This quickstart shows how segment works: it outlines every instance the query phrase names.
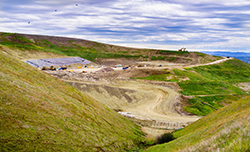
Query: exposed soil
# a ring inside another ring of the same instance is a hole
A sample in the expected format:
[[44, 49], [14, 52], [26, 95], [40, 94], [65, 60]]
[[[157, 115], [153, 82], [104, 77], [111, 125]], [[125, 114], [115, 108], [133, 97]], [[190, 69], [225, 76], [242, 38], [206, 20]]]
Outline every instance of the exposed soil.
[[[142, 126], [147, 133], [149, 138], [156, 138], [160, 134], [166, 132], [166, 130], [162, 131], [161, 129], [180, 129], [201, 118], [197, 116], [193, 116], [189, 113], [185, 112], [182, 108], [183, 105], [187, 106], [189, 97], [181, 95], [177, 92], [181, 89], [176, 82], [164, 82], [145, 80], [131, 80], [130, 77], [144, 77], [155, 74], [167, 74], [169, 70], [164, 67], [151, 67], [141, 67], [124, 70], [121, 68], [92, 68], [74, 69], [76, 72], [54, 71], [47, 71], [52, 75], [62, 79], [66, 82], [75, 87], [94, 99], [103, 103], [110, 108], [130, 119], [135, 123]], [[211, 63], [216, 64], [228, 60], [228, 58]], [[173, 67], [180, 66], [177, 64], [173, 64], [173, 63], [167, 66]], [[119, 63], [111, 63], [115, 65]], [[202, 64], [197, 65], [202, 67]], [[160, 63], [158, 60], [157, 64]]]
[[131, 65], [132, 66], [136, 66], [138, 65], [137, 61], [130, 59], [131, 60], [124, 58], [120, 58], [116, 59], [97, 59], [97, 63], [101, 64], [99, 65], [104, 65], [109, 67], [113, 67], [118, 64], [121, 64], [123, 66], [127, 66]]
[[201, 118], [196, 116], [191, 116], [183, 111], [182, 108], [181, 97], [179, 93], [167, 87], [162, 86], [153, 84], [145, 83], [141, 81], [115, 80], [111, 82], [106, 82], [98, 80], [94, 83], [80, 81], [64, 80], [66, 82], [75, 87], [79, 89], [93, 98], [103, 103], [112, 109], [116, 110], [121, 112], [121, 114], [131, 119], [136, 123], [141, 125], [155, 128], [170, 129], [178, 129], [183, 127]]
[[242, 90], [250, 92], [250, 82], [246, 82], [242, 83], [239, 83], [238, 85]]
[[[167, 54], [165, 60], [151, 61], [151, 56], [161, 56], [157, 50], [143, 51], [143, 49], [136, 49], [124, 47], [109, 45], [85, 40], [59, 37], [41, 36], [29, 35], [21, 34], [34, 42], [39, 43], [45, 40], [49, 41], [51, 44], [66, 47], [71, 47], [73, 44], [77, 46], [95, 48], [102, 51], [111, 53], [124, 52], [135, 55], [137, 54], [148, 56], [148, 59], [139, 59], [137, 60], [124, 58], [114, 59], [96, 59], [97, 63], [106, 66], [106, 68], [76, 68], [80, 65], [72, 65], [68, 67], [71, 72], [61, 71], [46, 71], [51, 75], [59, 78], [82, 91], [84, 93], [96, 100], [115, 110], [144, 128], [149, 135], [154, 138], [167, 130], [159, 131], [159, 129], [180, 129], [201, 118], [197, 116], [193, 116], [188, 113], [183, 111], [182, 106], [188, 104], [188, 98], [181, 95], [177, 92], [181, 89], [176, 82], [161, 82], [145, 80], [130, 80], [131, 77], [146, 77], [151, 75], [168, 74], [168, 69], [200, 66], [219, 63], [231, 59], [227, 58], [206, 64], [207, 61], [213, 61], [217, 58], [208, 55], [204, 58], [193, 52], [180, 56], [172, 54]], [[0, 45], [0, 50], [22, 60], [48, 58], [67, 57], [65, 56], [47, 52], [35, 51], [28, 51], [12, 50], [4, 46]], [[123, 70], [120, 68], [111, 68], [117, 64], [122, 64], [122, 66], [129, 66], [133, 69]], [[241, 84], [243, 88], [248, 88], [249, 85]], [[171, 63], [167, 60], [171, 58], [175, 58]], [[139, 65], [143, 67], [134, 68]], [[188, 79], [183, 79], [180, 81], [185, 81]], [[43, 43], [42, 45], [47, 45]]]
[[156, 139], [162, 135], [162, 134], [166, 133], [170, 133], [174, 131], [174, 130], [159, 129], [147, 127], [142, 127], [142, 131], [146, 133], [147, 134], [146, 138], [151, 139]]
[[163, 70], [148, 68], [134, 68], [129, 70], [123, 71], [122, 71], [117, 75], [120, 77], [146, 77], [152, 75], [168, 74], [169, 74], [169, 73], [166, 68], [163, 72]]
[[[171, 82], [161, 82], [145, 80], [130, 80], [129, 77], [145, 77], [150, 75], [163, 74], [168, 74], [168, 69], [160, 70], [156, 68], [148, 67], [136, 68], [126, 70], [112, 70], [109, 68], [104, 68], [98, 72], [90, 73], [73, 73], [53, 71], [49, 73], [62, 79], [66, 82], [79, 89], [93, 98], [103, 103], [112, 109], [122, 112], [121, 114], [131, 119], [136, 123], [141, 125], [155, 128], [174, 129], [179, 129], [199, 119], [200, 117], [190, 115], [190, 113], [185, 112], [182, 108], [183, 104], [187, 104], [188, 98], [181, 95], [177, 92], [180, 89], [177, 83]], [[229, 59], [223, 59], [216, 62], [210, 64], [216, 64], [227, 60]], [[92, 68], [86, 68], [86, 71], [94, 69]]]

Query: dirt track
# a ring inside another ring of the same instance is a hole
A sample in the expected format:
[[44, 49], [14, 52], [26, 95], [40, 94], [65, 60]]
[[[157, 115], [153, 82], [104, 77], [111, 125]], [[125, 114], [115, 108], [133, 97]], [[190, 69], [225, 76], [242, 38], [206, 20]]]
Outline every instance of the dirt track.
[[226, 62], [225, 61], [233, 59], [234, 58], [225, 58], [212, 62], [204, 64], [199, 64], [188, 66], [186, 67], [193, 67], [202, 66], [209, 65], [218, 64], [222, 62]]
[[175, 108], [176, 103], [180, 102], [179, 99], [179, 93], [178, 93], [173, 90], [166, 87], [159, 86], [134, 82], [130, 82], [129, 85], [126, 81], [125, 86], [129, 89], [144, 90], [148, 92], [150, 94], [154, 94], [155, 98], [142, 103], [138, 103], [125, 108], [124, 107], [124, 111], [129, 112], [129, 115], [134, 116], [138, 119], [143, 120], [150, 120], [155, 122], [151, 124], [151, 127], [161, 128], [174, 129], [178, 129], [191, 123], [199, 119], [201, 117], [193, 116], [189, 116], [178, 113]]

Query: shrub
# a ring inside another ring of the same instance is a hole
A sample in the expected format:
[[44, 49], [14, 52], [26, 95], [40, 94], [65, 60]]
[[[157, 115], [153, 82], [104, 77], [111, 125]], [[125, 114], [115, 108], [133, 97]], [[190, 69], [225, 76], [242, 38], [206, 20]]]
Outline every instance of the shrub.
[[164, 60], [166, 58], [163, 56], [153, 56], [152, 55], [151, 60]]
[[169, 142], [175, 139], [172, 133], [164, 133], [164, 134], [158, 137], [157, 139], [157, 143], [160, 144]]

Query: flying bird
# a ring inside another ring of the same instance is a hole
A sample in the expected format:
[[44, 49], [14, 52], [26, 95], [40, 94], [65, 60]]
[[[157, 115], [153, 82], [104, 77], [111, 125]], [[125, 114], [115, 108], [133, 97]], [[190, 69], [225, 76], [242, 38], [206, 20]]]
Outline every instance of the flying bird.
[[78, 4], [75, 5], [78, 6]]
[[57, 12], [57, 10], [54, 11]]
[[27, 23], [30, 24], [30, 21]]

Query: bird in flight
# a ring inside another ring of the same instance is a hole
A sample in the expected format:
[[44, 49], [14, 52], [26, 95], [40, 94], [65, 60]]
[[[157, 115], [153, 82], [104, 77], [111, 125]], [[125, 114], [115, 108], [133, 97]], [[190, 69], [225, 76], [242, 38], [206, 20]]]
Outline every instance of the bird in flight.
[[75, 5], [78, 6], [78, 4]]
[[27, 23], [30, 24], [30, 21]]

